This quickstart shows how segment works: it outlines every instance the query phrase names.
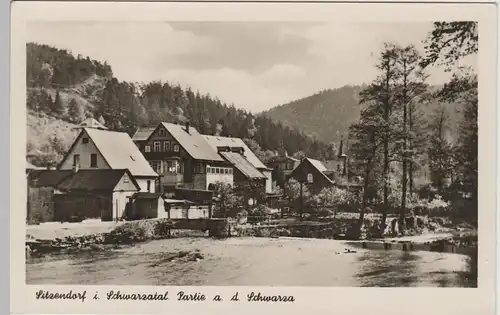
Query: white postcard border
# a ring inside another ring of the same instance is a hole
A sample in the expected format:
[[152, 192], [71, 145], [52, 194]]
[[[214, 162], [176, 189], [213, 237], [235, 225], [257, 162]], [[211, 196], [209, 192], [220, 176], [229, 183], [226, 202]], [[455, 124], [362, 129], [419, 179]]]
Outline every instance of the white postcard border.
[[[380, 4], [244, 3], [166, 3], [16, 2], [12, 4], [11, 25], [11, 137], [10, 152], [11, 164], [10, 185], [11, 189], [10, 214], [11, 313], [118, 313], [151, 314], [155, 313], [192, 314], [220, 314], [224, 313], [253, 314], [260, 311], [299, 314], [309, 312], [316, 314], [360, 314], [365, 312], [389, 314], [420, 314], [424, 312], [436, 314], [491, 314], [495, 306], [494, 296], [496, 256], [495, 240], [496, 204], [496, 118], [497, 56], [496, 11], [494, 5], [448, 4], [408, 4], [384, 3]], [[92, 21], [192, 21], [196, 20], [225, 21], [312, 21], [385, 22], [389, 23], [402, 22], [444, 20], [470, 20], [479, 21], [479, 174], [479, 287], [475, 289], [449, 288], [405, 288], [281, 287], [165, 287], [131, 286], [38, 286], [25, 284], [25, 256], [24, 252], [26, 195], [24, 171], [25, 159], [25, 142], [19, 139], [26, 139], [26, 77], [25, 73], [26, 57], [24, 36], [26, 23], [30, 20], [65, 21], [81, 20]], [[209, 299], [219, 293], [225, 302], [178, 302], [173, 299], [166, 302], [106, 301], [102, 295], [109, 290], [150, 293], [168, 291], [173, 295], [180, 290], [204, 293]], [[240, 292], [240, 297], [252, 291], [267, 294], [294, 295], [295, 303], [273, 303], [228, 302], [234, 292]], [[89, 295], [84, 303], [73, 301], [35, 300], [35, 292], [42, 288], [47, 290], [87, 290]], [[101, 300], [95, 300], [91, 298], [97, 289], [101, 294]]]

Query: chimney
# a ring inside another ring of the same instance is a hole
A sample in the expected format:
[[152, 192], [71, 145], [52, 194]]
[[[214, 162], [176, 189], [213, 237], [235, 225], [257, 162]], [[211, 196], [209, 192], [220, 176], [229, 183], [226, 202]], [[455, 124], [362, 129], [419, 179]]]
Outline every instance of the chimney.
[[189, 121], [186, 121], [185, 124], [185, 129], [188, 134], [190, 131], [190, 125]]

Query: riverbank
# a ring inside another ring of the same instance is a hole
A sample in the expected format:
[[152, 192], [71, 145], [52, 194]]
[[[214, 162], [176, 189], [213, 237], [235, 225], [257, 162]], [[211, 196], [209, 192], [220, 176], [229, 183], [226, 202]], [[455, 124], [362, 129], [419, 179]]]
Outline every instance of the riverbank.
[[28, 258], [26, 268], [26, 284], [76, 285], [80, 284], [105, 285], [153, 285], [270, 286], [299, 286], [390, 287], [414, 286], [425, 287], [454, 287], [473, 286], [462, 276], [467, 270], [465, 255], [433, 252], [406, 252], [395, 250], [372, 250], [353, 247], [341, 240], [313, 239], [286, 237], [275, 238], [253, 237], [235, 237], [222, 239], [185, 237], [150, 241], [108, 250], [91, 252], [82, 251], [60, 255]]
[[[27, 229], [26, 250], [26, 255], [42, 255], [61, 252], [63, 253], [84, 250], [98, 251], [153, 240], [182, 237], [207, 237], [211, 232], [206, 231], [175, 229], [173, 220], [163, 219], [152, 219], [136, 221], [111, 223], [106, 222], [69, 223], [74, 226], [51, 224], [39, 227]], [[352, 220], [348, 219], [336, 224], [329, 222], [310, 222], [306, 221], [290, 222], [272, 225], [240, 225], [233, 221], [218, 223], [218, 231], [211, 231], [213, 236], [226, 237], [230, 230], [232, 236], [243, 237], [258, 237], [269, 238], [292, 237], [318, 239], [335, 239], [354, 240], [348, 235], [353, 228]], [[401, 237], [389, 237], [381, 239], [369, 239], [361, 241], [353, 241], [354, 246], [373, 249], [427, 250], [449, 252], [467, 253], [468, 248], [477, 248], [477, 233], [469, 231], [464, 232], [448, 229], [446, 233], [440, 228], [437, 232], [428, 232], [424, 234]]]

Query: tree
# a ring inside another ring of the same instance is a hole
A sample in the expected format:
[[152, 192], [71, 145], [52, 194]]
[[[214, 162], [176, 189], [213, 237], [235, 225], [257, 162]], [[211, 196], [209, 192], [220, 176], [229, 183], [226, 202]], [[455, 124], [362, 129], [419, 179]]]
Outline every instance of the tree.
[[[399, 222], [400, 231], [404, 231], [405, 214], [407, 206], [406, 202], [408, 179], [409, 176], [413, 182], [413, 167], [414, 161], [418, 156], [414, 141], [417, 137], [417, 132], [414, 116], [415, 110], [415, 103], [419, 101], [427, 90], [427, 85], [424, 83], [427, 77], [420, 66], [421, 62], [421, 57], [415, 47], [411, 45], [403, 48], [399, 47], [395, 47], [396, 61], [397, 72], [398, 70], [396, 102], [400, 110], [402, 110], [402, 123], [399, 143], [396, 144], [396, 149], [402, 164], [402, 177], [401, 202]], [[412, 175], [408, 176], [409, 171]], [[410, 194], [412, 190], [410, 187]]]
[[56, 95], [51, 107], [51, 113], [57, 117], [59, 117], [63, 115], [64, 111], [65, 110], [64, 105], [61, 99], [59, 90], [56, 90]]
[[218, 181], [214, 183], [214, 194], [217, 200], [217, 204], [219, 205], [222, 217], [234, 217], [237, 213], [238, 206], [240, 202], [239, 198], [235, 194], [232, 187], [228, 184], [223, 182]]
[[292, 156], [294, 158], [298, 160], [301, 160], [307, 157], [305, 153], [304, 152], [300, 150], [300, 151], [295, 152]]
[[449, 117], [445, 107], [441, 105], [435, 112], [430, 126], [431, 128], [431, 134], [430, 143], [428, 151], [430, 175], [431, 183], [438, 191], [441, 196], [446, 185], [445, 184], [446, 180], [452, 176], [454, 167], [453, 150], [452, 144], [446, 139], [446, 132], [448, 128], [448, 119]]
[[[436, 95], [437, 100], [453, 103], [461, 102], [464, 106], [462, 119], [456, 148], [458, 185], [462, 192], [462, 197], [472, 203], [468, 210], [472, 207], [473, 212], [466, 215], [476, 223], [477, 217], [477, 206], [478, 188], [477, 184], [478, 136], [477, 118], [478, 114], [478, 88], [477, 75], [473, 72], [463, 72], [454, 74], [452, 78]], [[425, 66], [436, 64], [444, 65], [447, 71], [461, 59], [469, 55], [478, 54], [478, 22], [466, 22], [440, 22], [434, 23], [434, 29], [429, 35], [427, 41]]]
[[314, 202], [316, 207], [327, 209], [326, 213], [327, 212], [331, 214], [336, 212], [334, 207], [340, 205], [345, 205], [350, 203], [353, 201], [352, 194], [348, 191], [344, 189], [341, 189], [337, 187], [325, 187], [317, 194], [312, 197], [313, 202]]
[[71, 99], [68, 105], [68, 116], [70, 120], [71, 121], [77, 123], [81, 122], [84, 118], [84, 116], [83, 109], [79, 106], [74, 98], [72, 99]]
[[[376, 107], [371, 107], [361, 112], [360, 120], [356, 123], [351, 125], [349, 129], [349, 136], [351, 140], [351, 151], [357, 167], [363, 170], [363, 193], [360, 212], [358, 227], [360, 234], [364, 219], [365, 212], [370, 194], [370, 186], [374, 180], [374, 171], [380, 163], [380, 156], [377, 152], [384, 143], [384, 130], [379, 127], [384, 125], [384, 121], [378, 114]], [[385, 230], [385, 222], [381, 228], [381, 232]]]
[[383, 147], [383, 157], [382, 161], [383, 167], [383, 200], [384, 206], [382, 212], [382, 223], [380, 227], [381, 231], [385, 230], [386, 219], [389, 208], [389, 175], [392, 150], [391, 145], [395, 135], [399, 136], [399, 132], [394, 130], [394, 113], [396, 102], [396, 82], [399, 78], [399, 73], [397, 67], [397, 47], [391, 44], [385, 44], [385, 48], [382, 52], [379, 62], [376, 67], [381, 74], [377, 79], [360, 92], [360, 103], [372, 107], [371, 114], [379, 117], [377, 127], [382, 133], [381, 135]]
[[429, 65], [436, 64], [445, 66], [446, 70], [451, 70], [451, 68], [459, 59], [478, 52], [478, 22], [461, 21], [459, 22], [435, 22], [433, 31], [430, 33], [428, 38], [425, 42], [426, 57], [422, 62], [422, 66], [425, 67]]
[[291, 204], [294, 209], [299, 209], [300, 217], [302, 218], [303, 211], [305, 206], [311, 201], [311, 194], [307, 186], [303, 184], [292, 178], [287, 182], [285, 183], [284, 192], [285, 197]]

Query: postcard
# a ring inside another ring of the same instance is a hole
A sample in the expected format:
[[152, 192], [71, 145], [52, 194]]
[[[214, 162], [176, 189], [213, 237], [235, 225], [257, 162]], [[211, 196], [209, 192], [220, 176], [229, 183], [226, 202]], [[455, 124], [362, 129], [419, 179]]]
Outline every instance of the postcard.
[[350, 3], [14, 2], [12, 6], [11, 53], [11, 223], [11, 313], [187, 314], [268, 313], [363, 314], [367, 312], [389, 314], [493, 314], [495, 309], [496, 111], [497, 20], [494, 4]]

